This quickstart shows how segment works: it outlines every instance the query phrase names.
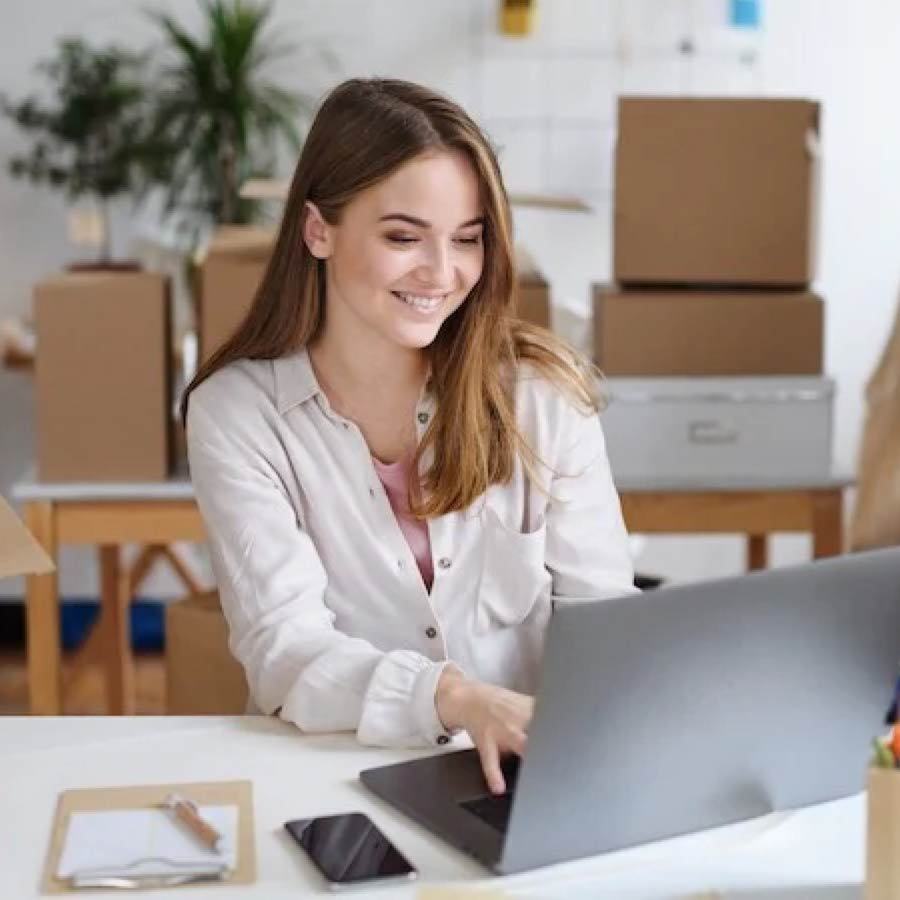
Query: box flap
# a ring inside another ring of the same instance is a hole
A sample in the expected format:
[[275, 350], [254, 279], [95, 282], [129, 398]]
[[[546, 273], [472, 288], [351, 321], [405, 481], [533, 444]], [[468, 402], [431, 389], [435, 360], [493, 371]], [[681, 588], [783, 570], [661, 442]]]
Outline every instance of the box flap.
[[257, 226], [221, 226], [214, 234], [207, 248], [207, 256], [223, 255], [265, 259], [270, 255], [273, 249], [277, 233], [274, 229]]
[[45, 574], [53, 571], [55, 567], [49, 556], [28, 531], [1, 495], [0, 498], [0, 578], [25, 574]]
[[134, 283], [150, 282], [154, 284], [166, 281], [166, 276], [160, 273], [141, 270], [108, 270], [100, 269], [94, 270], [86, 269], [82, 270], [60, 272], [46, 276], [35, 283], [35, 291], [45, 291], [64, 292], [68, 297], [75, 288], [85, 293], [99, 288], [106, 290], [128, 290]]

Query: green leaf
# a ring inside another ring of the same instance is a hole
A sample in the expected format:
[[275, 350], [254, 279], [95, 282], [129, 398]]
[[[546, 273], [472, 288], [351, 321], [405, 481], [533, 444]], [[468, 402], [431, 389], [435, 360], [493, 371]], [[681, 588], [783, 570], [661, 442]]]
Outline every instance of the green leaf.
[[306, 98], [267, 80], [267, 66], [293, 49], [281, 38], [270, 37], [267, 28], [272, 12], [271, 3], [255, 3], [248, 0], [198, 0], [204, 21], [203, 35], [191, 39], [170, 16], [152, 14], [166, 43], [165, 60], [159, 75], [159, 100], [154, 116], [155, 127], [175, 149], [167, 202], [183, 210], [203, 210], [215, 222], [245, 221], [258, 213], [259, 204], [249, 203], [239, 197], [240, 186], [247, 173], [270, 169], [279, 144], [297, 150], [302, 139], [301, 127], [310, 109]]
[[55, 55], [38, 63], [37, 70], [50, 82], [51, 92], [49, 101], [28, 97], [17, 102], [3, 96], [2, 114], [11, 119], [32, 141], [30, 153], [11, 162], [9, 169], [13, 175], [62, 190], [69, 198], [91, 193], [97, 196], [114, 196], [132, 191], [142, 179], [139, 151], [149, 112], [148, 96], [143, 79], [146, 60], [145, 55], [114, 46], [93, 48], [79, 38], [65, 37], [57, 43]]

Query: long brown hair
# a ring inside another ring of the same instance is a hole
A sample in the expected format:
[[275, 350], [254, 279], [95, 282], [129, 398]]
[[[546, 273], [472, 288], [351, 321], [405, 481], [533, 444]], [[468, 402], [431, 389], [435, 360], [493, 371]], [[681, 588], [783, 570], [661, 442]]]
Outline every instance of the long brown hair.
[[510, 210], [497, 158], [486, 136], [458, 104], [421, 86], [399, 80], [351, 78], [327, 95], [313, 122], [295, 171], [273, 252], [247, 317], [228, 341], [203, 364], [183, 394], [181, 412], [186, 420], [190, 393], [216, 371], [240, 359], [276, 359], [313, 342], [322, 330], [325, 311], [325, 263], [311, 254], [302, 237], [305, 203], [311, 201], [330, 225], [338, 224], [343, 207], [359, 193], [388, 177], [403, 164], [427, 151], [448, 150], [464, 151], [474, 168], [484, 209], [484, 264], [481, 277], [465, 302], [445, 322], [427, 350], [430, 362], [429, 388], [435, 400], [435, 414], [418, 447], [411, 471], [418, 472], [420, 459], [432, 449], [430, 467], [410, 495], [415, 515], [425, 518], [465, 509], [492, 484], [510, 481], [518, 453], [531, 477], [536, 478], [540, 461], [517, 427], [514, 398], [516, 365], [525, 360], [564, 389], [587, 414], [599, 410], [599, 401], [592, 367], [573, 350], [549, 332], [518, 320], [515, 315], [515, 283]]

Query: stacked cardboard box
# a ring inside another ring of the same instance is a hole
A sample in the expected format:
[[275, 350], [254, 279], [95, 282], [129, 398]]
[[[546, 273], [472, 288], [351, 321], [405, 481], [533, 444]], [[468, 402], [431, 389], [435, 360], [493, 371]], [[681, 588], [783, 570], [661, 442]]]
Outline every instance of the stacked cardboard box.
[[224, 226], [217, 231], [210, 244], [202, 267], [197, 326], [200, 362], [205, 361], [238, 327], [249, 310], [271, 254], [275, 237], [274, 230], [253, 226]]
[[[824, 303], [809, 287], [815, 275], [819, 150], [819, 106], [807, 100], [624, 98], [619, 101], [614, 220], [614, 284], [594, 286], [594, 360], [609, 379], [610, 407], [606, 416], [611, 458], [620, 475], [638, 478], [692, 476], [705, 472], [737, 477], [793, 477], [829, 467], [830, 447], [822, 448], [823, 435], [830, 436], [831, 383], [822, 377]], [[796, 406], [796, 422], [806, 422], [805, 434], [772, 433], [762, 449], [759, 430], [768, 433], [785, 406]], [[668, 445], [668, 454], [636, 453], [635, 440]], [[681, 426], [687, 436], [681, 449], [673, 438]], [[647, 434], [648, 421], [661, 423], [659, 435]], [[746, 417], [748, 397], [759, 404], [752, 417]], [[655, 402], [655, 416], [645, 417], [647, 402]]]
[[814, 278], [816, 197], [818, 186], [819, 104], [802, 100], [624, 98], [619, 101], [616, 170], [614, 269], [616, 280], [624, 284], [721, 285], [804, 287]]
[[515, 245], [515, 262], [517, 273], [517, 313], [521, 319], [545, 328], [551, 328], [551, 309], [549, 285], [529, 252], [522, 245]]
[[38, 282], [34, 292], [34, 309], [38, 349], [35, 374], [38, 474], [42, 481], [158, 481], [167, 478], [173, 464], [172, 395], [173, 362], [170, 334], [170, 292], [167, 278], [150, 272], [96, 271], [64, 274]]

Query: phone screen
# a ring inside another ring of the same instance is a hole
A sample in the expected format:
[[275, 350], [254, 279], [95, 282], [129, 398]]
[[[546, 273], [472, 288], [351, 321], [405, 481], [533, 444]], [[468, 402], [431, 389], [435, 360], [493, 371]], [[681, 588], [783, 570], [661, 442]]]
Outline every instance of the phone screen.
[[329, 882], [340, 885], [382, 878], [415, 878], [416, 871], [367, 816], [361, 813], [345, 814], [296, 820], [285, 823], [285, 828], [307, 853]]

